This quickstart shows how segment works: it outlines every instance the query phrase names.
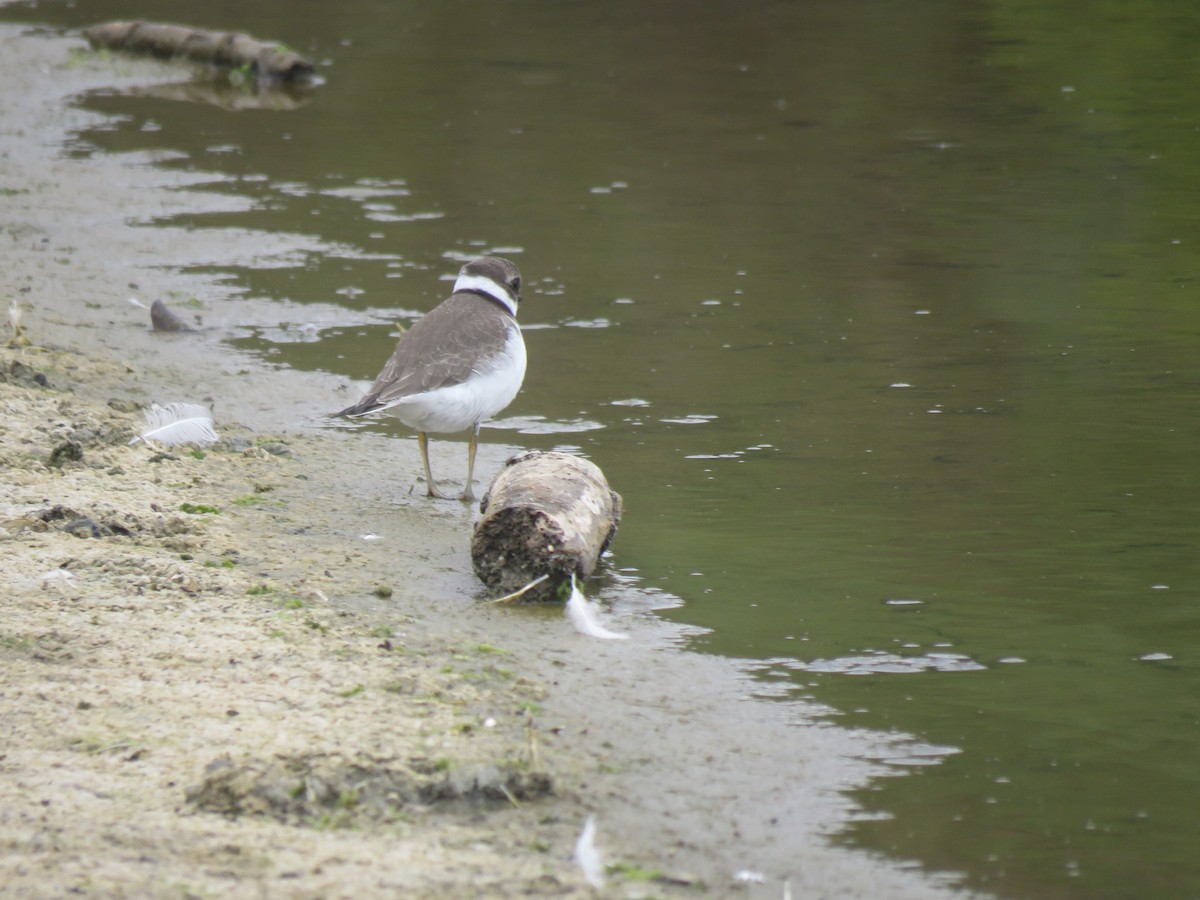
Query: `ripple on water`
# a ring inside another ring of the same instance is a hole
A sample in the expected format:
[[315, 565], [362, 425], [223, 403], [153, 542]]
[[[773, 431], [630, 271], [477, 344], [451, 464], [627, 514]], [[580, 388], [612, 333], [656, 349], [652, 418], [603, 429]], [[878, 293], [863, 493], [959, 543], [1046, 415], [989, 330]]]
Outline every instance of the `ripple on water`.
[[791, 662], [789, 667], [797, 670], [825, 674], [862, 675], [885, 674], [911, 674], [930, 671], [945, 672], [962, 672], [986, 670], [986, 666], [962, 654], [938, 652], [912, 656], [902, 656], [892, 653], [872, 651], [861, 655]]
[[711, 460], [716, 459], [738, 459], [743, 457], [748, 453], [770, 449], [774, 449], [772, 444], [758, 444], [749, 446], [745, 448], [727, 452], [717, 453], [702, 453], [685, 455], [685, 459]]
[[257, 329], [256, 337], [260, 340], [274, 344], [309, 343], [318, 342], [321, 338], [321, 328], [315, 323], [292, 324], [284, 323], [279, 326]]
[[533, 416], [517, 416], [494, 420], [486, 423], [486, 427], [515, 431], [522, 434], [547, 434], [570, 433], [597, 430], [604, 427], [601, 423], [580, 418], [569, 420], [553, 420], [534, 414]]
[[948, 756], [962, 752], [961, 748], [947, 745], [938, 745], [914, 740], [912, 741], [899, 741], [873, 753], [868, 757], [889, 765], [900, 766], [930, 766], [939, 764]]
[[369, 220], [382, 223], [400, 223], [442, 219], [446, 213], [439, 211], [421, 211], [408, 214], [403, 214], [387, 212], [369, 211], [364, 216]]
[[411, 194], [405, 179], [378, 179], [368, 178], [359, 180], [350, 185], [322, 189], [320, 193], [326, 196], [342, 198], [358, 201], [365, 201], [388, 197], [405, 197]]

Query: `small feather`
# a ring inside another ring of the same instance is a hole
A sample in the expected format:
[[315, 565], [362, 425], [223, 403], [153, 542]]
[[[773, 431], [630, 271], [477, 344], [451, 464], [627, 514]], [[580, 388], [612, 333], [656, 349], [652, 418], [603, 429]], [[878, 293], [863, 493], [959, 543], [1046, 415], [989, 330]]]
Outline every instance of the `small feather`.
[[25, 335], [21, 323], [22, 310], [15, 299], [11, 300], [8, 314], [12, 335], [6, 344], [10, 347], [18, 347], [29, 346], [31, 342]]
[[579, 866], [586, 881], [594, 888], [601, 889], [604, 884], [604, 869], [602, 859], [595, 842], [595, 834], [596, 828], [594, 815], [589, 815], [582, 831], [575, 845], [573, 859]]
[[147, 428], [129, 443], [156, 441], [165, 445], [192, 443], [202, 447], [220, 440], [215, 430], [212, 414], [206, 407], [198, 404], [177, 402], [162, 406], [154, 405], [146, 413]]
[[576, 584], [575, 575], [572, 573], [572, 589], [570, 597], [566, 605], [566, 612], [577, 631], [586, 635], [601, 639], [627, 639], [628, 635], [611, 631], [601, 624], [592, 605], [586, 598]]
[[735, 872], [732, 877], [734, 881], [743, 884], [763, 884], [766, 880], [765, 876], [760, 872], [748, 869], [743, 869]]
[[130, 304], [134, 306], [146, 310], [151, 309], [145, 305], [142, 301], [135, 297], [129, 297], [127, 301]]

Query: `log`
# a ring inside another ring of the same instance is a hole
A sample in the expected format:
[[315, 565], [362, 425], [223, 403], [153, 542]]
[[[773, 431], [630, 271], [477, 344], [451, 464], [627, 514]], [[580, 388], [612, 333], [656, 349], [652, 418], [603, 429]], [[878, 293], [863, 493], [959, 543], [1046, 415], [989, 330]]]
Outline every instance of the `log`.
[[277, 44], [261, 42], [242, 33], [209, 31], [185, 26], [137, 21], [117, 21], [95, 25], [85, 29], [85, 36], [94, 48], [104, 48], [167, 58], [179, 57], [224, 68], [242, 69], [259, 79], [295, 82], [313, 79], [315, 68], [311, 61], [289, 49]]
[[474, 530], [471, 549], [475, 574], [493, 592], [506, 594], [521, 589], [543, 574], [549, 577], [520, 597], [525, 602], [565, 601], [570, 593], [572, 573], [581, 579], [593, 572], [600, 557], [613, 538], [622, 514], [622, 497], [610, 488], [601, 470], [587, 459], [558, 451], [528, 451], [512, 456], [493, 480], [481, 502], [482, 517]]

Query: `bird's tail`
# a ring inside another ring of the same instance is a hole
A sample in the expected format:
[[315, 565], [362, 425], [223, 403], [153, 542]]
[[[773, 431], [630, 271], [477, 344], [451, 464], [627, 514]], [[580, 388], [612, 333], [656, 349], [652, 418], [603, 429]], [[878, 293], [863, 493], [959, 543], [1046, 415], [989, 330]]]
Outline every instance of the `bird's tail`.
[[351, 406], [332, 414], [335, 417], [358, 417], [371, 414], [383, 408], [383, 404], [378, 401], [377, 396], [373, 395], [368, 395], [357, 403]]

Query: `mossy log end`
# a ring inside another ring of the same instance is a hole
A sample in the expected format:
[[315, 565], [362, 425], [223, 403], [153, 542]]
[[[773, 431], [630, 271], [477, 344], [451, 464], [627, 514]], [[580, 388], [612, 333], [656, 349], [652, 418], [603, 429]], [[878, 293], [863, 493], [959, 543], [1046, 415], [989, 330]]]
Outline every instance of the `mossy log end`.
[[572, 574], [582, 579], [591, 573], [615, 534], [622, 512], [621, 496], [610, 489], [600, 468], [583, 458], [562, 452], [528, 451], [510, 458], [491, 484], [480, 505], [483, 516], [475, 528], [471, 550], [475, 572], [482, 582], [495, 593], [511, 593], [545, 574], [547, 579], [521, 596], [527, 602], [565, 601]]
[[233, 69], [244, 69], [257, 78], [293, 82], [308, 81], [314, 76], [315, 67], [311, 61], [280, 45], [261, 42], [241, 33], [208, 31], [185, 26], [137, 21], [118, 21], [91, 26], [83, 32], [93, 47], [137, 53], [163, 58], [181, 57], [197, 62]]

